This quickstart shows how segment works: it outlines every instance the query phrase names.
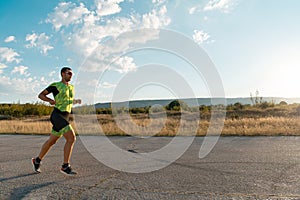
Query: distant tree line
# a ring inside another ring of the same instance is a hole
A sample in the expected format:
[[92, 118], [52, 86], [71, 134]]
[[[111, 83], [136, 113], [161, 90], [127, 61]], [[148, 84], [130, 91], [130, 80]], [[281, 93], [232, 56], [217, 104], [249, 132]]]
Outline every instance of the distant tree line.
[[[99, 108], [95, 109], [94, 105], [85, 105], [73, 108], [73, 113], [80, 114], [119, 114], [123, 113], [138, 114], [144, 114], [164, 112], [165, 110], [170, 112], [189, 111], [199, 111], [203, 114], [208, 114], [217, 107], [230, 113], [235, 113], [239, 111], [248, 110], [265, 110], [276, 106], [275, 102], [266, 102], [261, 99], [259, 100], [255, 99], [253, 104], [248, 104], [244, 105], [238, 102], [234, 104], [226, 105], [202, 105], [195, 107], [191, 107], [187, 105], [188, 104], [181, 100], [173, 100], [167, 105], [163, 107], [162, 106], [152, 107], [149, 106], [140, 108], [126, 108], [122, 107], [112, 108]], [[25, 104], [0, 104], [0, 116], [22, 117], [31, 116], [45, 116], [50, 115], [53, 109], [53, 106], [50, 106], [43, 103], [35, 103], [33, 104], [27, 103]], [[279, 106], [285, 106], [288, 104], [283, 101], [277, 104]], [[300, 105], [299, 107], [299, 113], [300, 111]]]
[[2, 115], [2, 117], [7, 116], [16, 117], [35, 116], [41, 116], [50, 115], [51, 112], [53, 108], [44, 104], [40, 103], [35, 103], [33, 104], [28, 103], [24, 104], [0, 104], [0, 115]]
[[[263, 110], [274, 107], [277, 105], [273, 102], [262, 101], [254, 104], [242, 104], [238, 102], [234, 104], [230, 104], [226, 106], [224, 105], [202, 105], [195, 107], [190, 107], [188, 104], [181, 100], [173, 100], [167, 105], [163, 107], [153, 107], [149, 106], [138, 108], [112, 107], [114, 108], [96, 108], [93, 106], [83, 106], [74, 108], [74, 113], [89, 114], [118, 114], [122, 113], [139, 114], [143, 113], [147, 114], [151, 112], [163, 112], [164, 110], [169, 111], [195, 111], [199, 110], [202, 113], [210, 113], [212, 109], [218, 110], [215, 108], [221, 108], [222, 110], [233, 111], [237, 111], [253, 109], [255, 110], [259, 109]], [[282, 101], [277, 106], [283, 106], [288, 105], [286, 102]]]

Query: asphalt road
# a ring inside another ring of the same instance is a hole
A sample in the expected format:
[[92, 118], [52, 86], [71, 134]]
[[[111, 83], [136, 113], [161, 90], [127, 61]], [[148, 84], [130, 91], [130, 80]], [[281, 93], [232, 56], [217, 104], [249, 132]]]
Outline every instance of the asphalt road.
[[[59, 170], [62, 160], [63, 138], [54, 146], [43, 161], [41, 174], [32, 173], [31, 157], [36, 156], [47, 136], [0, 135], [0, 199], [300, 199], [300, 137], [221, 137], [212, 152], [202, 160], [197, 157], [203, 138], [196, 138], [190, 147], [180, 158], [170, 165], [162, 169], [147, 173], [128, 173], [111, 169], [95, 159], [87, 150], [79, 138], [75, 145], [72, 160], [72, 166], [80, 173], [74, 177], [69, 177], [61, 174]], [[170, 138], [153, 137], [147, 140], [129, 137], [110, 137], [112, 142], [125, 149], [133, 143], [137, 153], [168, 143]]]

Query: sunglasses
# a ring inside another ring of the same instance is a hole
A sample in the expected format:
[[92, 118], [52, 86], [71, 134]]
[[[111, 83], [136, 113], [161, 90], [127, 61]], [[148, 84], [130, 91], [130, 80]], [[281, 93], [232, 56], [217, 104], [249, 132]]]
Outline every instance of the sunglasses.
[[71, 76], [74, 74], [71, 72], [64, 72], [67, 74]]

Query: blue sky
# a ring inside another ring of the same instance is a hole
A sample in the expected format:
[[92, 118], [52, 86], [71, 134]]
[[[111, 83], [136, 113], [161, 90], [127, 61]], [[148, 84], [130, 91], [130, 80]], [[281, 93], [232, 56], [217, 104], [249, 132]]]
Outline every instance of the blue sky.
[[[300, 73], [300, 13], [300, 1], [290, 0], [192, 0], [188, 1], [174, 0], [149, 0], [145, 1], [131, 0], [81, 0], [72, 1], [44, 0], [0, 0], [0, 103], [22, 102], [38, 102], [37, 94], [52, 82], [60, 80], [59, 73], [61, 66], [67, 65], [72, 66], [74, 73], [73, 82], [87, 56], [108, 39], [116, 37], [123, 32], [141, 28], [167, 29], [184, 35], [203, 48], [215, 65], [222, 80], [226, 97], [248, 97], [258, 89], [261, 96], [282, 97], [299, 97]], [[133, 72], [148, 59], [148, 62], [155, 62], [168, 65], [181, 73], [188, 81], [198, 97], [206, 97], [210, 95], [202, 80], [193, 75], [184, 62], [167, 55], [163, 56], [152, 52], [145, 52], [126, 56], [106, 73], [100, 82], [98, 78], [86, 80], [76, 91], [76, 96], [86, 103], [110, 101], [119, 79], [128, 73]], [[142, 99], [165, 98], [173, 96], [167, 91], [160, 90], [157, 86], [145, 88], [131, 98]], [[94, 95], [86, 94], [84, 88], [96, 85], [97, 90]]]

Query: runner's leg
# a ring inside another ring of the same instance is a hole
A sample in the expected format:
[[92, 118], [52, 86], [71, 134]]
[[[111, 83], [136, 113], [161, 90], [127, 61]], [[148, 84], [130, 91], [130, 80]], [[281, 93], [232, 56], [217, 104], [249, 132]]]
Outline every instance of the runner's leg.
[[71, 130], [63, 134], [64, 138], [65, 136], [66, 142], [64, 148], [64, 164], [69, 163], [75, 141], [76, 141], [76, 137], [74, 132], [72, 131], [74, 130]]
[[42, 160], [46, 154], [47, 154], [50, 149], [57, 141], [60, 137], [56, 136], [52, 134], [50, 134], [50, 136], [48, 140], [44, 143], [41, 149], [40, 153], [38, 157]]

